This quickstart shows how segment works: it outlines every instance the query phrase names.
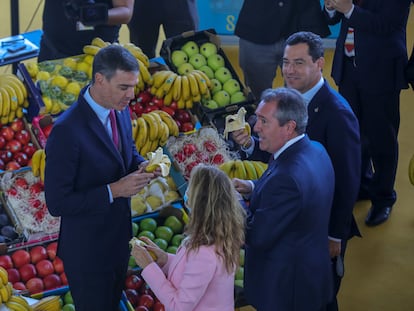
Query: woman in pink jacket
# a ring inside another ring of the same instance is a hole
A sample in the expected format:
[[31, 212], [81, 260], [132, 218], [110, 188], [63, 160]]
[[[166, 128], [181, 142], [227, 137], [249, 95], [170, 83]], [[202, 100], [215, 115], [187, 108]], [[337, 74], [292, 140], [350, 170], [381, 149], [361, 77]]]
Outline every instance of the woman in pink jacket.
[[[185, 232], [187, 236], [175, 255], [164, 252], [148, 239], [143, 237], [142, 240], [148, 244], [144, 247], [135, 244], [132, 250], [132, 254], [139, 266], [143, 269], [142, 276], [155, 294], [168, 311], [234, 311], [234, 284], [235, 270], [238, 264], [240, 249], [244, 241], [245, 212], [239, 202], [236, 192], [230, 179], [220, 170], [213, 166], [199, 165], [192, 170], [187, 191], [188, 200], [186, 204], [191, 211], [190, 220]], [[157, 258], [155, 263], [148, 251], [152, 251]]]

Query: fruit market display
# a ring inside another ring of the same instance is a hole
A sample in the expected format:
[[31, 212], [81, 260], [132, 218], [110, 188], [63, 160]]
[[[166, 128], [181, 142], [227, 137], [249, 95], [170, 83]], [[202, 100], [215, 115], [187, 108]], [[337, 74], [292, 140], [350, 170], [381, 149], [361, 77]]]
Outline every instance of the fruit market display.
[[30, 164], [32, 171], [33, 176], [35, 177], [39, 177], [41, 182], [44, 182], [44, 177], [46, 161], [46, 154], [44, 149], [37, 149], [32, 155], [31, 161]]
[[145, 213], [154, 211], [179, 199], [180, 197], [178, 192], [174, 181], [171, 176], [163, 177], [159, 176], [151, 181], [148, 185], [144, 187], [141, 191], [131, 198], [131, 214], [133, 217], [141, 215]]
[[34, 176], [31, 170], [26, 169], [16, 174], [9, 172], [2, 175], [0, 181], [1, 187], [5, 194], [5, 200], [13, 210], [19, 222], [19, 226], [27, 230], [29, 235], [36, 233], [46, 235], [58, 232], [60, 224], [60, 218], [51, 216], [46, 207], [43, 182], [39, 178]]
[[7, 124], [11, 122], [16, 118], [23, 118], [23, 108], [27, 108], [29, 104], [27, 100], [27, 90], [23, 83], [16, 75], [12, 74], [0, 74], [0, 121], [2, 125]]
[[194, 101], [200, 101], [207, 109], [215, 109], [224, 107], [228, 105], [246, 101], [246, 97], [244, 93], [237, 77], [233, 76], [232, 72], [228, 67], [224, 58], [220, 53], [216, 45], [212, 42], [206, 42], [199, 44], [193, 40], [189, 40], [179, 49], [172, 51], [171, 56], [171, 62], [175, 67], [178, 74], [185, 75], [195, 71], [200, 71], [204, 73], [206, 77], [211, 83], [211, 96], [202, 96]]
[[253, 161], [236, 159], [234, 160], [230, 160], [218, 166], [224, 172], [231, 178], [237, 178], [247, 180], [255, 180], [261, 177], [264, 172], [267, 168], [268, 164], [258, 161]]
[[166, 146], [171, 155], [174, 159], [183, 175], [187, 178], [189, 177], [192, 169], [194, 167], [200, 163], [219, 165], [231, 160], [237, 158], [237, 154], [229, 150], [228, 146], [221, 136], [218, 134], [217, 130], [211, 127], [205, 127], [194, 133], [178, 137], [171, 137], [167, 142]]

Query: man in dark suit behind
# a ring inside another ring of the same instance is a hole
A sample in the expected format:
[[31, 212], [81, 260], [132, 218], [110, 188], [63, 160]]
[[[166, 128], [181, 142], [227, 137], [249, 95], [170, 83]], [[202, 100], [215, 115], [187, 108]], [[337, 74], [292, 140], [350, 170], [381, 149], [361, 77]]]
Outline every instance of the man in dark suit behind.
[[[52, 215], [62, 217], [58, 245], [58, 255], [62, 258], [75, 305], [77, 311], [117, 311], [124, 285], [130, 253], [128, 243], [132, 236], [130, 197], [143, 188], [155, 174], [143, 172], [147, 162], [137, 153], [132, 137], [130, 115], [127, 105], [134, 96], [134, 87], [138, 80], [139, 69], [136, 59], [125, 49], [118, 45], [111, 45], [100, 50], [94, 59], [92, 83], [83, 89], [77, 101], [58, 118], [48, 139], [46, 147], [45, 193], [47, 206]], [[111, 124], [110, 110], [115, 110], [116, 124]]]
[[332, 76], [339, 88], [339, 92], [348, 100], [359, 121], [361, 133], [362, 149], [362, 170], [360, 194], [360, 199], [370, 199], [372, 204], [365, 221], [367, 225], [372, 226], [378, 225], [386, 221], [389, 217], [397, 196], [394, 187], [398, 158], [398, 135], [400, 119], [399, 105], [401, 89], [409, 87], [404, 77], [404, 69], [407, 62], [406, 37], [406, 28], [411, 0], [330, 0], [325, 2], [325, 14], [330, 24], [342, 23], [336, 45], [332, 69]]
[[259, 311], [281, 310], [286, 311], [316, 311], [325, 310], [326, 305], [332, 298], [332, 284], [331, 265], [327, 240], [330, 213], [334, 190], [334, 173], [331, 161], [325, 149], [320, 143], [311, 140], [304, 134], [308, 117], [306, 105], [298, 91], [286, 88], [265, 90], [262, 99], [256, 110], [257, 121], [253, 129], [258, 135], [260, 149], [269, 152], [273, 159], [260, 179], [253, 182], [234, 178], [235, 188], [241, 193], [251, 195], [246, 233], [245, 277], [244, 284], [246, 300]]
[[[322, 39], [315, 34], [308, 32], [299, 32], [288, 37], [284, 53], [282, 69], [286, 85], [299, 91], [307, 104], [309, 117], [306, 131], [310, 138], [323, 144], [331, 158], [335, 173], [335, 190], [329, 225], [329, 239], [330, 255], [332, 259], [332, 269], [334, 281], [334, 298], [328, 306], [328, 310], [333, 311], [338, 309], [336, 295], [339, 291], [342, 275], [337, 269], [343, 264], [347, 243], [353, 236], [361, 236], [352, 213], [359, 189], [360, 171], [360, 142], [358, 121], [345, 99], [329, 86], [328, 82], [323, 79], [322, 72], [324, 65], [324, 51]], [[259, 150], [257, 141], [253, 140], [243, 130], [232, 133], [233, 139], [241, 145], [249, 146], [251, 144], [250, 148], [244, 149], [249, 155], [249, 159], [261, 160], [267, 162], [269, 154]]]

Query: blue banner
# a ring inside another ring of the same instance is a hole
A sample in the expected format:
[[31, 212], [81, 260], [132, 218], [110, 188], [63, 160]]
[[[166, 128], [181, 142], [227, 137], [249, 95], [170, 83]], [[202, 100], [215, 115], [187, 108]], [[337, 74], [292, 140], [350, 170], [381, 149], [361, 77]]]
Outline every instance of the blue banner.
[[[198, 0], [197, 3], [200, 21], [199, 22], [199, 30], [214, 28], [219, 35], [234, 35], [235, 26], [236, 24], [239, 12], [243, 3], [243, 0]], [[330, 27], [332, 35], [328, 38], [336, 38], [338, 34], [339, 30], [339, 25], [334, 25], [336, 26]], [[323, 4], [323, 0], [321, 0], [321, 5]]]

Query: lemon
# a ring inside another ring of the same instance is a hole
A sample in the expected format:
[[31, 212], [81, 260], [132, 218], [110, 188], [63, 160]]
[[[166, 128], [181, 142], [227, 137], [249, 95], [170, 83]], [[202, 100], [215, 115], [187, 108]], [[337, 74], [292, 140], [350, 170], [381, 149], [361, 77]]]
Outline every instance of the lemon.
[[50, 79], [50, 73], [46, 71], [39, 71], [36, 76], [36, 80], [46, 80]]
[[81, 87], [79, 83], [75, 82], [72, 82], [68, 83], [65, 89], [66, 92], [74, 95], [78, 96], [81, 90]]
[[81, 62], [77, 63], [76, 71], [77, 69], [77, 71], [81, 71], [87, 73], [88, 73], [90, 66], [91, 65], [85, 62]]
[[32, 78], [35, 78], [37, 75], [39, 71], [39, 69], [37, 63], [33, 62], [29, 62], [26, 64], [26, 68], [29, 74]]
[[51, 83], [52, 86], [57, 86], [63, 89], [68, 85], [68, 79], [61, 75], [57, 75], [52, 78]]
[[73, 58], [72, 57], [68, 57], [63, 60], [63, 65], [68, 67], [72, 69], [72, 70], [76, 70], [77, 66], [77, 61]]
[[90, 55], [86, 55], [83, 60], [83, 62], [87, 63], [87, 64], [91, 65], [93, 64], [94, 56]]
[[61, 110], [62, 110], [60, 105], [58, 101], [52, 101], [53, 103], [53, 105], [50, 112], [52, 113], [50, 114], [57, 114], [61, 112]]
[[45, 106], [45, 110], [46, 112], [50, 112], [52, 110], [53, 104], [52, 100], [47, 96], [42, 96], [42, 99]]

